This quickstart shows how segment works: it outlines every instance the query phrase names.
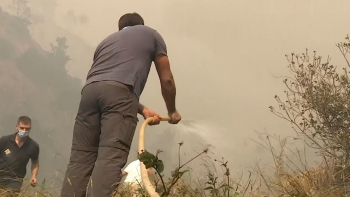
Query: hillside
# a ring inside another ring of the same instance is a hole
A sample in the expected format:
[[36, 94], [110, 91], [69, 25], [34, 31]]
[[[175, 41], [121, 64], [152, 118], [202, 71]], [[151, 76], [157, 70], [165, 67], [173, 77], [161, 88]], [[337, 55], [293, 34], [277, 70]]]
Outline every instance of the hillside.
[[94, 51], [94, 47], [89, 45], [82, 39], [78, 36], [57, 25], [52, 19], [47, 19], [41, 23], [37, 24], [34, 29], [31, 30], [31, 34], [33, 39], [41, 45], [43, 49], [50, 50], [50, 42], [54, 41], [57, 36], [62, 36], [66, 37], [69, 41], [67, 52], [72, 59], [67, 63], [66, 68], [69, 74], [78, 78], [83, 82], [85, 82], [86, 75], [92, 63], [92, 59]]
[[[57, 6], [56, 0], [32, 0], [27, 2], [30, 9], [30, 19], [32, 23], [29, 27], [31, 37], [35, 41], [40, 45], [42, 49], [49, 51], [51, 48], [50, 43], [54, 42], [57, 36], [64, 37], [69, 40], [67, 52], [68, 52], [71, 59], [66, 65], [66, 70], [67, 68], [69, 74], [75, 77], [77, 77], [84, 82], [88, 71], [92, 63], [92, 58], [94, 51], [94, 47], [89, 45], [80, 37], [72, 33], [71, 32], [68, 27], [63, 27], [56, 24], [55, 17], [55, 10]], [[2, 6], [3, 10], [12, 14], [15, 14], [13, 7], [14, 6], [12, 1], [4, 0], [0, 0], [0, 6]]]
[[46, 51], [36, 42], [32, 38], [26, 25], [26, 21], [2, 11], [0, 7], [0, 104], [0, 111], [2, 112], [0, 116], [0, 134], [3, 135], [15, 132], [15, 126], [18, 116], [23, 115], [27, 115], [31, 117], [33, 121], [33, 129], [30, 135], [41, 145], [41, 169], [39, 175], [39, 181], [54, 175], [56, 170], [64, 170], [68, 158], [56, 156], [65, 153], [69, 153], [69, 147], [65, 147], [61, 145], [61, 141], [71, 141], [71, 136], [76, 110], [78, 105], [81, 87], [80, 79], [74, 78], [67, 74], [65, 67], [69, 60], [69, 56], [66, 52], [67, 42], [70, 42], [64, 38], [57, 38], [56, 42], [53, 40], [51, 51]]

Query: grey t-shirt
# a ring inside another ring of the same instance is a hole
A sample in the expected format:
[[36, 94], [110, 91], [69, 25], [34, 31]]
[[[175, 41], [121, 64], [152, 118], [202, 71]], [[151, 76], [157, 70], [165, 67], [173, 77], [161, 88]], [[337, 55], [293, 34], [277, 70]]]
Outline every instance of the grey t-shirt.
[[167, 50], [166, 45], [161, 35], [155, 30], [149, 27], [142, 25], [137, 25], [135, 26], [131, 26], [110, 35], [101, 42], [97, 47], [94, 56], [92, 66], [88, 73], [85, 85], [87, 85], [93, 82], [102, 81], [114, 81], [133, 86], [135, 93], [139, 99], [147, 80], [151, 65], [157, 55], [162, 54], [167, 55]]

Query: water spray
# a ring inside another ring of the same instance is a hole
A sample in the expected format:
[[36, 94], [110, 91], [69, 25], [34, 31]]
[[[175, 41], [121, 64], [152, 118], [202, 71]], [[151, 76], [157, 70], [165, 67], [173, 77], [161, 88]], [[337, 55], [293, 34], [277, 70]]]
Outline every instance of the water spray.
[[[160, 197], [160, 195], [158, 194], [153, 186], [150, 181], [148, 175], [145, 165], [144, 166], [143, 162], [140, 162], [141, 174], [141, 178], [144, 186], [147, 192], [150, 196], [151, 197]], [[138, 153], [140, 154], [145, 150], [144, 145], [144, 137], [145, 129], [148, 124], [149, 123], [153, 121], [153, 117], [149, 117], [151, 118], [147, 118], [142, 124], [140, 128], [139, 137]], [[164, 116], [162, 116], [160, 120], [161, 121], [167, 121], [171, 120], [170, 117]]]

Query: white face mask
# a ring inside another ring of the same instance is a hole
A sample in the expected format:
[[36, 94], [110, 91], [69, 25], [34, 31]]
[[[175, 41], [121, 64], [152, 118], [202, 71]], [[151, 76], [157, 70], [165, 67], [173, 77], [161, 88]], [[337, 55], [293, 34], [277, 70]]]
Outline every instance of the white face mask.
[[21, 131], [23, 130], [18, 130], [18, 136], [22, 138], [27, 137], [29, 134], [29, 132]]

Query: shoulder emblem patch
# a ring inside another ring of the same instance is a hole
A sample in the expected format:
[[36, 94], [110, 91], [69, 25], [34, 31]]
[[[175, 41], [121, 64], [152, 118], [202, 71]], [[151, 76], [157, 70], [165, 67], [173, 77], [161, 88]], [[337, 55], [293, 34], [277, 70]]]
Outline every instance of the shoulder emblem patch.
[[12, 152], [8, 149], [7, 149], [4, 151], [6, 155], [8, 155]]

